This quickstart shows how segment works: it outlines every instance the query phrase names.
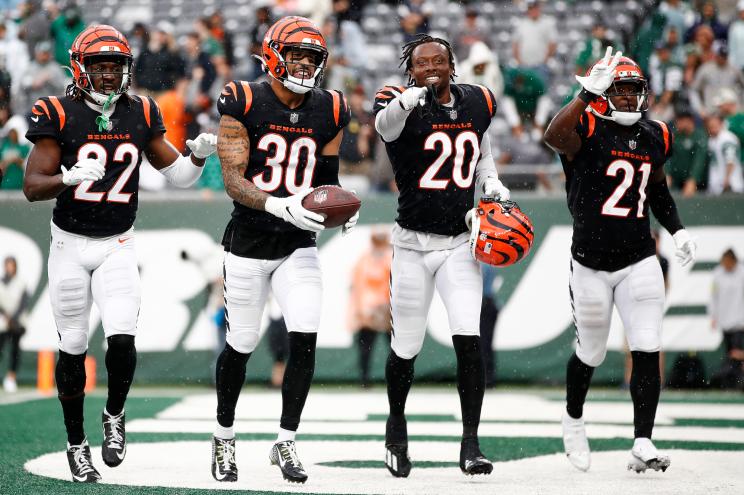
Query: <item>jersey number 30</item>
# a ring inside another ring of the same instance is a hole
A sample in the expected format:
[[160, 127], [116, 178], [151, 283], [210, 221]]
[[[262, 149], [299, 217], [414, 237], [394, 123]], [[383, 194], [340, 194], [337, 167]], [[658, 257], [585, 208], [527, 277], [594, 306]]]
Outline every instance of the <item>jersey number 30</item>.
[[[452, 169], [452, 179], [459, 188], [468, 189], [472, 184], [476, 166], [480, 155], [478, 135], [471, 131], [466, 131], [459, 134], [454, 140], [447, 134], [443, 132], [436, 132], [429, 135], [424, 144], [424, 150], [436, 150], [438, 144], [441, 148], [440, 155], [427, 169], [419, 181], [419, 188], [424, 189], [432, 189], [443, 190], [448, 187], [451, 178], [435, 178], [440, 170], [449, 158], [454, 154]], [[468, 167], [467, 174], [464, 169], [466, 143], [469, 143], [472, 149], [472, 153]]]
[[[99, 202], [103, 201], [105, 196], [107, 202], [119, 203], [129, 203], [132, 193], [121, 193], [122, 190], [127, 183], [138, 162], [139, 152], [138, 148], [132, 143], [122, 143], [114, 150], [113, 162], [125, 162], [126, 166], [113, 186], [108, 192], [93, 192], [89, 191], [90, 187], [95, 183], [92, 181], [83, 181], [75, 188], [74, 197], [76, 200], [92, 202]], [[100, 162], [108, 165], [108, 155], [106, 149], [101, 145], [97, 143], [88, 143], [80, 147], [77, 157], [78, 161], [84, 159], [92, 157]]]
[[[631, 163], [625, 160], [615, 160], [607, 167], [606, 176], [617, 177], [619, 171], [623, 171], [623, 176], [622, 181], [604, 203], [601, 212], [603, 215], [626, 218], [631, 213], [631, 208], [618, 206], [618, 204], [624, 196], [626, 192], [632, 185], [635, 172], [635, 169]], [[651, 171], [651, 164], [646, 162], [638, 168], [641, 175], [641, 179], [639, 187], [639, 197], [636, 214], [637, 218], [643, 218], [644, 205], [646, 198], [646, 188]]]

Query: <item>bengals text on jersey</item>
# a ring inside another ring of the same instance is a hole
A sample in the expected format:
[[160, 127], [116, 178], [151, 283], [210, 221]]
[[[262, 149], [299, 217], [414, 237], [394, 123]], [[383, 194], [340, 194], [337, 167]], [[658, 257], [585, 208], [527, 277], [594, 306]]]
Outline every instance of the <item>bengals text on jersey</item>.
[[[285, 197], [296, 194], [305, 188], [331, 184], [338, 185], [338, 167], [328, 168], [321, 159], [321, 150], [348, 124], [350, 117], [349, 108], [341, 91], [313, 89], [306, 94], [304, 102], [297, 108], [291, 110], [277, 98], [269, 82], [253, 83], [242, 81], [231, 81], [225, 87], [218, 100], [218, 110], [221, 115], [228, 115], [241, 122], [247, 130], [250, 143], [249, 159], [244, 176], [260, 190], [278, 197]], [[234, 209], [223, 238], [223, 244], [227, 250], [239, 256], [261, 259], [277, 259], [287, 255], [296, 249], [315, 245], [315, 234], [298, 228], [267, 212], [249, 208], [234, 201]]]
[[[409, 114], [403, 132], [395, 141], [385, 143], [394, 172], [397, 186], [400, 192], [396, 222], [403, 228], [421, 232], [452, 236], [466, 232], [465, 214], [473, 207], [476, 166], [480, 157], [480, 144], [489, 126], [496, 109], [495, 97], [490, 90], [482, 86], [463, 84], [451, 84], [450, 89], [455, 102], [452, 107], [432, 103], [430, 93], [424, 107], [418, 107]], [[374, 107], [375, 114], [384, 108], [407, 88], [387, 85], [376, 93]]]
[[125, 95], [117, 101], [115, 109], [110, 118], [109, 130], [100, 131], [95, 119], [101, 114], [81, 100], [66, 96], [61, 97], [49, 96], [37, 100], [32, 108], [26, 137], [33, 142], [43, 138], [51, 138], [58, 142], [62, 151], [61, 165], [69, 169], [78, 161], [87, 158], [93, 158], [105, 164], [106, 173], [102, 179], [94, 182], [85, 181], [76, 186], [67, 188], [58, 195], [53, 213], [53, 223], [64, 231], [91, 237], [107, 237], [126, 232], [134, 223], [138, 204], [139, 170], [142, 153], [156, 135], [166, 133], [160, 111], [156, 103], [150, 97]]
[[651, 236], [647, 195], [647, 185], [654, 171], [662, 167], [672, 153], [672, 135], [664, 122], [642, 119], [634, 126], [620, 126], [597, 117], [586, 111], [575, 128], [582, 141], [582, 146], [571, 162], [565, 155], [560, 155], [566, 177], [566, 186], [569, 210], [573, 218], [573, 239], [571, 251], [574, 258], [583, 265], [596, 270], [615, 271], [655, 254], [655, 243]]

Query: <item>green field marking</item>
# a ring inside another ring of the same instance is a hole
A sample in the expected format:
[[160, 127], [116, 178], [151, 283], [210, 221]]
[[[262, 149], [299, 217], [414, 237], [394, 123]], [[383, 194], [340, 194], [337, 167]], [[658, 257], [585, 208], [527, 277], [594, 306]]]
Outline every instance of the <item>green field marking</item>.
[[722, 419], [700, 418], [676, 418], [674, 422], [675, 426], [692, 426], [713, 427], [736, 428], [744, 428], [744, 419], [739, 420], [737, 419]]
[[692, 271], [711, 271], [720, 263], [716, 262], [695, 262], [692, 268]]
[[[458, 422], [457, 418], [453, 415], [441, 414], [443, 415], [433, 414], [406, 414], [406, 420], [410, 422]], [[367, 414], [367, 421], [386, 421], [388, 416], [385, 414]]]
[[702, 305], [690, 305], [688, 306], [672, 306], [668, 308], [665, 314], [667, 316], [699, 315], [707, 315], [707, 310], [706, 306]]
[[[369, 468], [380, 469], [385, 469], [385, 464], [382, 460], [378, 461], [362, 460], [357, 461], [334, 461], [318, 463], [317, 465], [329, 467], [335, 467], [357, 469], [365, 469]], [[415, 469], [424, 468], [455, 468], [459, 467], [459, 462], [453, 462], [421, 461], [415, 463]]]

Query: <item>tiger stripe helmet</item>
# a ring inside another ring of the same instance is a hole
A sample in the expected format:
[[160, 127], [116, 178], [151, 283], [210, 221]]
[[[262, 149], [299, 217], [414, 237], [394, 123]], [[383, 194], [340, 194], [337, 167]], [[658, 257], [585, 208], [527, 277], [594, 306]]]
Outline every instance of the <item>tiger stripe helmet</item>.
[[471, 254], [477, 261], [496, 266], [508, 266], [518, 262], [528, 255], [534, 240], [534, 230], [531, 220], [523, 213], [514, 201], [496, 201], [491, 198], [482, 198], [477, 207], [470, 210], [466, 216], [466, 222], [471, 230], [470, 241]]
[[[633, 125], [641, 118], [642, 113], [648, 109], [648, 83], [639, 65], [629, 57], [624, 56], [619, 59], [618, 64], [614, 71], [614, 76], [612, 84], [604, 93], [589, 104], [590, 111], [598, 117], [603, 119], [615, 121], [622, 125]], [[620, 83], [632, 83], [636, 85], [638, 91], [634, 94], [637, 98], [636, 108], [632, 111], [620, 111], [614, 107], [611, 98], [619, 94], [615, 86]], [[586, 74], [591, 73], [591, 66]]]
[[109, 25], [92, 25], [81, 32], [74, 41], [69, 51], [70, 57], [70, 65], [72, 72], [74, 85], [79, 89], [89, 95], [101, 106], [110, 96], [95, 92], [87, 67], [92, 62], [90, 57], [104, 57], [116, 59], [121, 59], [121, 64], [125, 67], [120, 88], [115, 92], [114, 101], [122, 94], [127, 91], [131, 82], [131, 76], [133, 61], [133, 56], [127, 39], [121, 32]]
[[[303, 94], [320, 84], [328, 55], [327, 44], [319, 29], [307, 18], [296, 16], [290, 16], [279, 19], [267, 32], [262, 43], [262, 63], [264, 71], [281, 82], [287, 88], [296, 93]], [[307, 50], [317, 53], [316, 61], [312, 77], [308, 78], [298, 78], [289, 74], [285, 59], [287, 52], [292, 49], [300, 49]]]

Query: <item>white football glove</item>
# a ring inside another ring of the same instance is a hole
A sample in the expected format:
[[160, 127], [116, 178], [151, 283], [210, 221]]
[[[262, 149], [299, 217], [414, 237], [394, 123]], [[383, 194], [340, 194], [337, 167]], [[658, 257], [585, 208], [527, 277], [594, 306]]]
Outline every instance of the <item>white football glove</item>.
[[326, 227], [321, 223], [325, 220], [321, 215], [305, 209], [302, 205], [303, 198], [312, 192], [314, 188], [307, 188], [292, 196], [282, 198], [273, 196], [268, 197], [265, 204], [265, 210], [283, 220], [292, 224], [301, 229], [316, 232], [322, 231]]
[[351, 232], [356, 225], [359, 219], [360, 214], [358, 210], [342, 227], [342, 236], [346, 235]]
[[77, 185], [84, 181], [96, 181], [101, 179], [105, 174], [105, 166], [97, 160], [92, 158], [86, 158], [81, 160], [80, 160], [68, 170], [65, 166], [61, 166], [62, 176], [62, 181], [65, 185], [70, 186]]
[[675, 255], [679, 264], [683, 267], [694, 261], [697, 247], [695, 241], [690, 236], [688, 232], [684, 229], [680, 229], [672, 236], [675, 243], [676, 250]]
[[483, 189], [484, 195], [489, 197], [493, 197], [497, 200], [502, 201], [506, 201], [510, 199], [510, 193], [509, 189], [505, 187], [501, 181], [498, 178], [490, 177], [486, 178], [483, 184]]
[[201, 133], [193, 140], [187, 140], [186, 144], [192, 152], [195, 157], [199, 159], [205, 159], [214, 153], [217, 148], [217, 136], [210, 133]]
[[604, 58], [593, 66], [588, 76], [575, 76], [577, 80], [585, 90], [599, 96], [603, 94], [612, 84], [614, 77], [614, 71], [617, 66], [622, 55], [621, 51], [616, 52], [612, 57], [612, 47], [607, 47]]
[[409, 87], [398, 97], [401, 105], [405, 111], [409, 111], [413, 109], [420, 101], [424, 102], [426, 94], [428, 90], [426, 87]]

